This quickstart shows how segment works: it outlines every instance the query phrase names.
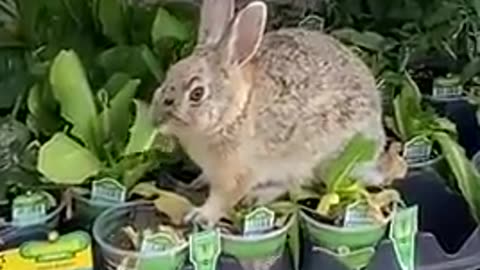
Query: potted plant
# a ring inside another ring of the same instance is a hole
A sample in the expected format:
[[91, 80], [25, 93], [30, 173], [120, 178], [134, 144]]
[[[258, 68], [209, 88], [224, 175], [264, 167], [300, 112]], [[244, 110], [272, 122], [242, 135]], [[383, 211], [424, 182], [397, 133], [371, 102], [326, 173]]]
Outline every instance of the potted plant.
[[[361, 269], [369, 264], [376, 251], [376, 247], [384, 237], [389, 223], [396, 215], [401, 203], [400, 194], [391, 188], [376, 188], [366, 187], [350, 176], [355, 164], [371, 160], [375, 149], [373, 142], [358, 135], [352, 139], [340, 156], [331, 162], [326, 171], [318, 175], [324, 184], [306, 189], [295, 195], [301, 206], [300, 217], [307, 243], [304, 252], [304, 262], [306, 269], [315, 269], [314, 262], [318, 253], [327, 254], [345, 266], [349, 269]], [[405, 169], [394, 171], [393, 179], [403, 177], [396, 172], [405, 172]], [[383, 157], [382, 161], [386, 162], [390, 159]], [[390, 151], [387, 155], [396, 154]]]
[[[64, 185], [77, 185], [72, 190], [72, 195], [80, 218], [87, 223], [106, 208], [125, 201], [126, 190], [132, 188], [145, 172], [159, 164], [168, 160], [152, 147], [157, 134], [148, 116], [148, 107], [143, 101], [133, 99], [140, 80], [126, 80], [114, 76], [109, 83], [94, 96], [86, 77], [81, 62], [74, 51], [61, 51], [53, 62], [50, 73], [50, 82], [52, 86], [52, 93], [60, 106], [61, 115], [72, 127], [56, 133], [39, 149], [37, 169], [52, 183]], [[91, 184], [91, 189], [78, 187], [87, 184], [89, 179], [100, 180]], [[130, 111], [130, 106], [135, 103], [135, 116]], [[168, 144], [163, 145], [168, 148]]]
[[31, 142], [30, 132], [26, 126], [14, 118], [15, 111], [9, 116], [0, 119], [0, 176], [3, 182], [0, 188], [0, 238], [3, 244], [1, 248], [8, 248], [16, 246], [25, 240], [30, 240], [43, 231], [48, 230], [55, 229], [60, 220], [60, 214], [64, 207], [63, 193], [61, 189], [52, 189], [43, 183], [41, 178], [34, 168], [35, 156], [35, 141]]
[[[285, 200], [279, 201], [263, 206], [245, 206], [238, 205], [219, 225], [218, 229], [203, 231], [198, 231], [190, 225], [182, 223], [184, 216], [193, 206], [189, 200], [172, 192], [161, 190], [149, 183], [140, 183], [131, 192], [149, 200], [129, 204], [108, 210], [100, 215], [94, 225], [94, 235], [101, 247], [102, 253], [106, 260], [104, 263], [112, 267], [126, 266], [130, 269], [181, 269], [185, 267], [199, 265], [228, 269], [239, 266], [245, 269], [292, 269], [293, 262], [298, 266], [299, 254], [298, 229], [296, 219], [295, 205]], [[128, 246], [119, 246], [120, 242], [111, 240], [112, 235], [123, 234], [123, 240], [132, 243]], [[139, 229], [145, 221], [149, 220], [149, 229]], [[140, 214], [146, 215], [131, 222], [131, 218]], [[145, 250], [155, 245], [157, 245], [156, 250]], [[126, 228], [125, 222], [133, 223]], [[156, 218], [160, 214], [164, 219]]]

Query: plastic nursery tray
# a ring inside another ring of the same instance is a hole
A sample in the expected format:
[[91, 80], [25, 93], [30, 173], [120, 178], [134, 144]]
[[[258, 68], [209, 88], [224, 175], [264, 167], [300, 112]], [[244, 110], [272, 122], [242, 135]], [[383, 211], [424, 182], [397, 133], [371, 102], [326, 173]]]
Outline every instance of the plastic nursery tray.
[[[462, 197], [448, 191], [435, 172], [416, 172], [409, 174], [408, 178], [397, 184], [397, 188], [409, 205], [419, 204], [419, 227], [420, 233], [416, 236], [415, 270], [475, 270], [480, 269], [480, 230], [475, 224], [468, 211], [467, 205]], [[321, 269], [336, 270], [350, 270], [331, 255], [313, 248], [307, 238], [303, 255], [303, 265], [302, 269], [307, 270]], [[390, 240], [384, 240], [378, 245], [376, 253], [366, 268], [368, 270], [403, 270], [398, 263]]]

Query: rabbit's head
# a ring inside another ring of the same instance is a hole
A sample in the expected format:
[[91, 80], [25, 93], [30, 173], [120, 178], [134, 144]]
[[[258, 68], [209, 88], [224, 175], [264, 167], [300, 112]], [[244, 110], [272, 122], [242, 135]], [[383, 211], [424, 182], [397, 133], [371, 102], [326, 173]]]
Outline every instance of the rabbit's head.
[[192, 54], [171, 66], [162, 85], [157, 89], [153, 97], [151, 114], [156, 124], [162, 126], [167, 133], [174, 133], [185, 130], [203, 133], [214, 132], [240, 112], [248, 94], [250, 82], [249, 77], [251, 70], [248, 65], [259, 48], [265, 27], [267, 14], [266, 5], [262, 2], [257, 1], [247, 5], [234, 19], [234, 0], [204, 0], [201, 11], [201, 18], [197, 44]]

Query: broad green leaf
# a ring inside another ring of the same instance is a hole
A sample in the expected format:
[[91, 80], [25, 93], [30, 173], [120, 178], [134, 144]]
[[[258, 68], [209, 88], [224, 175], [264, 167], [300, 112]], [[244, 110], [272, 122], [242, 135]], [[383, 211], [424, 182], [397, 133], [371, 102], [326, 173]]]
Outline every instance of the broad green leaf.
[[452, 172], [456, 179], [456, 181], [460, 190], [470, 207], [470, 211], [477, 222], [480, 222], [480, 173], [475, 168], [472, 162], [470, 162], [465, 153], [464, 149], [447, 134], [442, 132], [435, 132], [433, 135], [433, 139], [440, 144], [442, 152], [447, 161]]
[[36, 133], [38, 137], [40, 133], [50, 137], [55, 131], [59, 130], [64, 123], [58, 115], [54, 113], [54, 109], [50, 106], [54, 101], [50, 90], [42, 86], [42, 84], [36, 84], [31, 87], [27, 99], [27, 107], [30, 113], [27, 116], [27, 123], [32, 131]]
[[128, 136], [128, 128], [130, 124], [131, 117], [130, 106], [131, 106], [139, 84], [140, 84], [140, 80], [134, 79], [136, 80], [129, 80], [114, 97], [111, 101], [107, 110], [103, 111], [100, 115], [100, 121], [105, 125], [109, 125], [103, 129], [108, 139], [111, 139], [118, 152], [120, 152], [126, 141]]
[[419, 90], [417, 86], [408, 74], [405, 71], [405, 79], [402, 84], [402, 88], [400, 89], [400, 93], [394, 98], [393, 105], [394, 121], [396, 129], [396, 132], [404, 142], [411, 138], [415, 133], [414, 126], [414, 121], [417, 116], [422, 112], [420, 103], [421, 99], [421, 95]]
[[124, 44], [127, 42], [126, 31], [126, 25], [124, 19], [126, 17], [124, 0], [98, 0], [98, 14], [100, 21], [102, 25], [103, 33], [107, 36], [113, 41], [118, 44]]
[[354, 168], [360, 162], [370, 161], [373, 157], [376, 151], [377, 146], [374, 140], [371, 140], [362, 136], [361, 134], [358, 134], [352, 138], [346, 146], [340, 156], [333, 160], [326, 171], [325, 181], [329, 193], [333, 193], [349, 184], [349, 179]]
[[73, 124], [72, 134], [82, 140], [88, 148], [95, 153], [97, 148], [97, 112], [94, 98], [79, 58], [74, 51], [67, 50], [63, 50], [58, 55], [53, 62], [50, 73], [50, 80], [54, 97], [60, 104], [62, 117]]
[[99, 55], [98, 60], [99, 64], [104, 68], [107, 75], [112, 75], [119, 72], [127, 73], [132, 77], [142, 78], [149, 74], [149, 69], [147, 65], [142, 57], [142, 46], [117, 46], [106, 50]]
[[189, 200], [175, 193], [164, 190], [158, 188], [152, 184], [148, 183], [139, 183], [132, 189], [131, 194], [136, 194], [148, 198], [157, 197], [154, 201], [155, 206], [158, 210], [167, 214], [172, 220], [176, 224], [181, 224], [184, 217], [194, 206]]
[[342, 29], [336, 30], [332, 32], [333, 35], [342, 40], [353, 44], [357, 46], [361, 47], [377, 52], [382, 52], [386, 44], [386, 39], [378, 33], [372, 32], [359, 32], [351, 28], [344, 28]]
[[165, 73], [161, 65], [156, 57], [153, 53], [148, 46], [144, 45], [142, 48], [141, 54], [143, 59], [148, 67], [153, 76], [157, 79], [157, 82], [162, 82], [165, 75]]
[[63, 133], [56, 133], [53, 137], [40, 148], [37, 168], [46, 178], [55, 183], [60, 184], [73, 184], [71, 185], [81, 184], [89, 177], [93, 176], [98, 173], [102, 166], [99, 160], [88, 150]]
[[190, 39], [190, 32], [186, 24], [178, 19], [163, 8], [158, 8], [156, 16], [152, 28], [151, 34], [153, 43], [155, 44], [159, 41], [164, 38], [173, 38], [180, 41], [186, 41]]
[[149, 106], [145, 103], [139, 100], [134, 100], [136, 107], [136, 114], [135, 121], [133, 125], [130, 129], [130, 136], [127, 145], [125, 149], [124, 154], [125, 155], [142, 152], [150, 149], [153, 143], [158, 132], [154, 126], [150, 116], [149, 110]]

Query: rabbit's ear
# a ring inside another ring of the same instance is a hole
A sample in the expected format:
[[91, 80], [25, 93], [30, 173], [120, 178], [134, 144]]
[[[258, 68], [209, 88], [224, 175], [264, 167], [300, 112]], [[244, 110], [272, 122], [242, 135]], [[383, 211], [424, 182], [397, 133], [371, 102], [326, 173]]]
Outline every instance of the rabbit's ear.
[[241, 66], [248, 62], [254, 55], [257, 51], [262, 41], [267, 19], [267, 7], [265, 3], [261, 1], [256, 1], [249, 4], [242, 10], [238, 14], [232, 25], [222, 41], [221, 48], [229, 64]]
[[231, 21], [234, 15], [234, 0], [203, 0], [200, 17], [200, 24], [198, 36], [198, 45], [212, 45], [217, 44], [220, 40]]

